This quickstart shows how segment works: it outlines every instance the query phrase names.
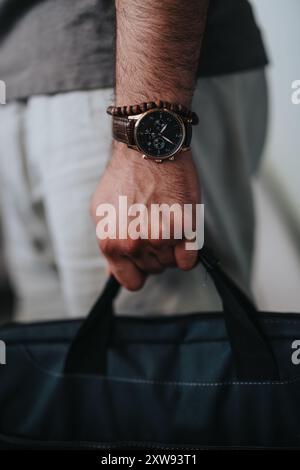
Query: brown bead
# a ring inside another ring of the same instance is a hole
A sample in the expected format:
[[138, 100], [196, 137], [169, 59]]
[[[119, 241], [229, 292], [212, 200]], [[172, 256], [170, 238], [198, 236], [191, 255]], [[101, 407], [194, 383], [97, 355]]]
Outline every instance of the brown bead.
[[181, 115], [191, 120], [192, 124], [195, 125], [199, 123], [199, 119], [197, 114], [181, 104], [171, 103], [163, 100], [159, 100], [156, 102], [152, 101], [148, 102], [144, 102], [140, 104], [119, 106], [108, 106], [106, 112], [113, 116], [126, 116], [135, 114], [139, 114], [148, 110], [158, 108], [164, 108], [169, 109], [174, 112], [177, 112]]

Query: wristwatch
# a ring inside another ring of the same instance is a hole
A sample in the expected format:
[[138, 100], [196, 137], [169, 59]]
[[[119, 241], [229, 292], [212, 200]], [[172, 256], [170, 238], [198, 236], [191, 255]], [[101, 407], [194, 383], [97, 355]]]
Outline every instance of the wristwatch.
[[137, 150], [142, 154], [143, 158], [150, 159], [158, 163], [161, 163], [166, 160], [174, 160], [176, 154], [189, 150], [190, 148], [192, 136], [192, 125], [198, 122], [197, 115], [183, 106], [160, 101], [157, 103], [151, 102], [138, 105], [119, 107], [108, 107], [107, 112], [113, 116], [113, 138], [120, 142], [124, 143], [130, 148]]

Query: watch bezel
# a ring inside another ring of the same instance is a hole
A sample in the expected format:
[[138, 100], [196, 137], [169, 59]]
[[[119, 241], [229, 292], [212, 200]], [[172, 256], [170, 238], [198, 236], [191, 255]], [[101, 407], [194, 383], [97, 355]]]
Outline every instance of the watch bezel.
[[[138, 150], [144, 155], [150, 159], [157, 160], [157, 159], [164, 160], [168, 159], [173, 156], [180, 152], [182, 148], [186, 138], [186, 130], [184, 122], [182, 118], [177, 113], [165, 108], [154, 108], [145, 112], [138, 116], [135, 116], [136, 120], [134, 131], [134, 138], [135, 144]], [[160, 156], [155, 156], [147, 152], [139, 146], [137, 136], [139, 126], [141, 122], [145, 117], [154, 112], [161, 112], [169, 114], [173, 116], [177, 121], [180, 125], [182, 129], [182, 137], [178, 145], [175, 150], [171, 152], [166, 155]]]

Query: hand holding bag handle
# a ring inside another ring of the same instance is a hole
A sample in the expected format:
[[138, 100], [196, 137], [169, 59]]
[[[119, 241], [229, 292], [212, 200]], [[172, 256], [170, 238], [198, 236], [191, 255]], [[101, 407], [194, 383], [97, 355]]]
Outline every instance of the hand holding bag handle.
[[[260, 328], [257, 318], [257, 311], [252, 303], [224, 272], [215, 258], [207, 248], [203, 248], [199, 253], [199, 257], [211, 276], [222, 301], [227, 332], [234, 356], [237, 376], [238, 380], [279, 380], [279, 373], [276, 361], [267, 340]], [[112, 323], [114, 318], [113, 309], [113, 302], [120, 288], [118, 281], [111, 275], [102, 294], [94, 306], [91, 312], [80, 328], [68, 352], [65, 364], [65, 373], [82, 374], [106, 374], [107, 358], [107, 352]]]

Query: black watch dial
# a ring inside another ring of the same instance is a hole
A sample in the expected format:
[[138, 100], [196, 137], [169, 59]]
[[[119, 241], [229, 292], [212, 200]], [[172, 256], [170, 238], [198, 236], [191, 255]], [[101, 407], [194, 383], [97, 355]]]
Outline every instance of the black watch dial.
[[139, 119], [135, 127], [135, 141], [140, 151], [145, 155], [152, 158], [162, 159], [167, 158], [175, 154], [181, 147], [185, 138], [185, 128], [181, 119], [174, 113], [167, 110], [151, 110]]

